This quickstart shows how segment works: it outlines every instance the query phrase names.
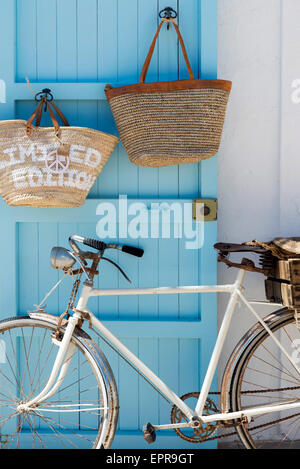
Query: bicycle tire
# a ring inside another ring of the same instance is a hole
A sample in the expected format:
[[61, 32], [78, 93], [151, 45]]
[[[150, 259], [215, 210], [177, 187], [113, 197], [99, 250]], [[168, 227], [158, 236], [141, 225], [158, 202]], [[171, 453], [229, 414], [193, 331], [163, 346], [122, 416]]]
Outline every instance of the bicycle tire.
[[[72, 339], [75, 349], [65, 378], [55, 395], [35, 409], [25, 413], [16, 413], [17, 403], [26, 401], [41, 390], [48, 378], [47, 369], [51, 371], [58, 350], [51, 340], [51, 335], [56, 329], [57, 317], [46, 314], [45, 319], [26, 316], [14, 317], [0, 321], [0, 382], [0, 428], [0, 448], [62, 449], [71, 448], [89, 449], [109, 448], [114, 437], [118, 415], [118, 396], [112, 371], [103, 353], [86, 333], [79, 328], [75, 329]], [[60, 332], [64, 333], [64, 326]], [[11, 411], [11, 415], [6, 413]]]
[[[229, 389], [230, 410], [234, 412], [243, 410], [251, 405], [265, 405], [289, 399], [298, 399], [300, 395], [300, 377], [277, 346], [279, 352], [277, 357], [273, 350], [270, 335], [258, 322], [253, 328], [256, 332], [249, 331], [240, 342], [248, 343], [240, 354], [232, 373]], [[297, 409], [265, 414], [253, 418], [251, 423], [238, 426], [236, 430], [239, 437], [245, 448], [250, 449], [298, 448], [300, 443], [300, 408]], [[300, 339], [300, 333], [295, 325], [294, 312], [285, 308], [273, 313], [266, 320], [272, 332], [291, 345], [291, 353], [294, 349], [294, 341]], [[252, 382], [257, 376], [261, 376], [259, 382]]]

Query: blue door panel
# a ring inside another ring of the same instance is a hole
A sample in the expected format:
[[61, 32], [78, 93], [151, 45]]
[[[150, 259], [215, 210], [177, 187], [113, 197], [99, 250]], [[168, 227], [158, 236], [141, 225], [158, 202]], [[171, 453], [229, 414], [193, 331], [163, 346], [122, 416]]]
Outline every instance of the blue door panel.
[[[0, 44], [5, 45], [0, 54], [0, 78], [6, 85], [5, 102], [0, 102], [0, 119], [27, 119], [35, 107], [34, 99], [24, 79], [28, 77], [35, 92], [46, 86], [51, 88], [58, 104], [72, 125], [94, 128], [117, 135], [116, 127], [104, 93], [106, 82], [115, 85], [137, 82], [150, 44], [158, 25], [158, 12], [167, 5], [163, 0], [130, 0], [123, 2], [116, 0], [0, 0]], [[53, 245], [66, 245], [71, 232], [96, 237], [97, 205], [108, 200], [116, 204], [119, 194], [149, 204], [153, 201], [170, 201], [217, 196], [217, 158], [196, 164], [159, 168], [134, 167], [123, 148], [119, 143], [91, 191], [84, 206], [77, 209], [43, 209], [8, 207], [0, 200], [0, 212], [2, 221], [0, 251], [5, 271], [0, 273], [1, 290], [0, 301], [1, 317], [20, 315], [33, 308], [61, 276], [49, 266], [49, 252]], [[165, 380], [179, 395], [199, 390], [216, 334], [216, 299], [214, 295], [133, 296], [93, 298], [89, 307], [107, 323], [142, 360]], [[204, 225], [204, 247], [199, 250], [186, 250], [185, 239], [127, 239], [128, 243], [145, 248], [144, 258], [138, 259], [117, 253], [110, 253], [109, 257], [119, 263], [131, 279], [133, 287], [216, 283], [216, 263], [212, 245], [216, 239], [216, 221]], [[145, 422], [169, 423], [171, 407], [105, 344], [99, 342], [112, 366], [120, 394], [120, 416], [114, 448], [147, 448], [140, 431]], [[216, 76], [217, 0], [170, 0], [167, 4], [179, 12], [178, 18], [195, 77], [212, 78]], [[163, 27], [147, 76], [148, 81], [185, 79], [189, 77], [174, 29]], [[59, 315], [65, 310], [72, 285], [71, 279], [66, 279], [46, 302], [48, 312]], [[111, 265], [103, 263], [96, 286], [100, 288], [131, 288]], [[176, 437], [173, 432], [160, 432], [155, 448], [196, 448]], [[32, 342], [32, 349], [38, 354], [40, 337]], [[215, 447], [215, 442], [207, 442], [202, 448]], [[51, 125], [49, 118], [44, 117], [43, 125]], [[88, 416], [84, 415], [81, 421], [88, 426]], [[22, 443], [25, 448], [28, 442], [25, 434]], [[20, 360], [25, 358], [20, 349]], [[47, 427], [41, 422], [41, 431]]]

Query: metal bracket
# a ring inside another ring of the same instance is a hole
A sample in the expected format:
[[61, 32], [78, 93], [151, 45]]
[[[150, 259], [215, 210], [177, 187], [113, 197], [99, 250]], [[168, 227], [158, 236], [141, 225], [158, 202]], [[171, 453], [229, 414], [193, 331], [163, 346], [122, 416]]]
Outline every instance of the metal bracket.
[[200, 222], [201, 221], [207, 222], [212, 221], [216, 221], [217, 219], [218, 202], [217, 199], [194, 199], [193, 202], [193, 220]]

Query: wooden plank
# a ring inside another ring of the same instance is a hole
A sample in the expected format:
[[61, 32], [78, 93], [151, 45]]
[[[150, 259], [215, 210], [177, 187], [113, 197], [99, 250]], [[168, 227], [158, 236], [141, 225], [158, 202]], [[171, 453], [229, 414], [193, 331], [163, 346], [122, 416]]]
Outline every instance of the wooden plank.
[[[69, 223], [62, 222], [57, 224], [57, 245], [69, 248], [68, 238], [70, 235], [70, 233], [75, 233], [77, 230], [77, 224], [74, 220], [73, 222], [67, 222]], [[73, 283], [72, 278], [66, 278], [60, 285], [58, 291], [58, 315], [61, 315], [66, 309], [71, 291]], [[61, 278], [62, 274], [58, 277]]]
[[[35, 81], [37, 80], [37, 27], [36, 8], [37, 0], [16, 0], [16, 15], [11, 13], [11, 21], [15, 16], [16, 20], [16, 49], [11, 57], [11, 60], [16, 60], [16, 80], [25, 83], [25, 77]], [[12, 0], [7, 1], [3, 0], [1, 7], [1, 17], [8, 6], [13, 4]], [[6, 45], [14, 43], [7, 36], [2, 43]], [[14, 80], [11, 80], [9, 84], [11, 85]]]
[[[57, 224], [49, 223], [40, 223], [38, 227], [38, 274], [38, 302], [42, 301], [42, 300], [47, 293], [59, 279], [59, 272], [50, 267], [50, 253], [52, 248], [58, 244], [58, 233]], [[57, 315], [59, 313], [58, 296], [58, 289], [46, 300], [46, 308], [47, 312]], [[47, 271], [47, 275], [40, 274], [45, 271]]]
[[[187, 51], [195, 79], [199, 76], [200, 57], [199, 50], [200, 45], [199, 42], [200, 4], [199, 0], [188, 0], [183, 2], [179, 2], [178, 17], [178, 23]], [[193, 164], [184, 164], [179, 166], [178, 171], [178, 181], [180, 197], [192, 197], [199, 192], [199, 163]], [[179, 79], [188, 79], [189, 76], [180, 46], [179, 48]]]
[[75, 80], [77, 77], [77, 17], [76, 0], [65, 0], [62, 2], [57, 2], [57, 43], [59, 46], [57, 49], [57, 80], [64, 82], [71, 80]]
[[83, 2], [77, 2], [77, 64], [78, 68], [77, 73], [77, 77], [78, 81], [93, 81], [97, 78], [98, 72], [98, 5], [97, 0], [86, 0]]
[[[179, 339], [159, 339], [159, 376], [175, 393], [179, 394], [179, 369], [178, 365], [179, 355]], [[160, 397], [159, 402], [159, 423], [162, 424], [170, 421], [170, 405], [165, 400]], [[166, 361], [166, 356], [168, 358]]]
[[[42, 89], [50, 86], [52, 92], [56, 99], [70, 100], [79, 99], [95, 100], [99, 99], [106, 100], [104, 89], [108, 81], [102, 82], [96, 82], [92, 81], [87, 83], [86, 82], [76, 83], [70, 81], [66, 82], [56, 83], [51, 80], [44, 82], [40, 82], [36, 86], [34, 80], [31, 80], [32, 86], [34, 90], [37, 88]], [[25, 100], [32, 100], [33, 95], [29, 89], [27, 83], [12, 83], [9, 88], [10, 88], [12, 94], [16, 100], [24, 99]], [[130, 84], [130, 82], [120, 82], [116, 80], [110, 84], [114, 87], [124, 86]]]
[[[17, 221], [25, 221], [72, 222], [76, 219], [82, 222], [90, 223], [95, 221], [95, 217], [96, 211], [100, 203], [108, 203], [113, 205], [118, 210], [120, 206], [120, 199], [89, 199], [85, 201], [85, 204], [80, 207], [69, 209], [71, 208], [59, 208], [46, 208], [28, 207], [16, 206], [12, 209], [2, 200], [0, 200], [0, 209], [2, 210], [7, 220], [11, 218]], [[183, 209], [184, 203], [193, 203], [192, 199], [142, 199], [131, 198], [127, 200], [128, 205], [142, 202], [146, 207], [151, 208], [151, 204], [163, 204], [162, 208], [166, 204], [170, 205], [174, 202], [178, 203]]]
[[[118, 7], [118, 75], [132, 83], [136, 83], [138, 79], [137, 54], [138, 47], [137, 40], [137, 30], [138, 26], [137, 19], [137, 0], [133, 0], [130, 2], [119, 2]], [[119, 176], [119, 193], [132, 197], [136, 195], [138, 191], [138, 180], [139, 168], [131, 163], [123, 147], [120, 142], [119, 149]], [[128, 36], [128, 31], [132, 32]]]
[[[138, 428], [138, 382], [139, 378], [137, 373], [124, 361], [120, 359], [119, 366], [119, 400], [120, 404], [119, 425], [119, 429], [133, 430]], [[138, 356], [138, 339], [125, 339], [124, 344]]]
[[176, 321], [174, 320], [169, 321], [159, 320], [160, 321], [150, 320], [147, 321], [143, 320], [131, 320], [125, 321], [120, 318], [120, 320], [104, 320], [103, 323], [116, 334], [131, 338], [133, 337], [148, 338], [165, 338], [169, 339], [178, 338], [183, 338], [190, 339], [199, 338], [206, 331], [206, 326], [199, 321], [184, 321], [180, 320]]
[[104, 82], [107, 80], [108, 82], [115, 81], [118, 74], [118, 0], [100, 0], [98, 7], [98, 80]]
[[[19, 253], [17, 263], [18, 261], [18, 288], [19, 308], [19, 312], [26, 313], [28, 310], [32, 310], [33, 304], [39, 304], [38, 285], [39, 272], [38, 271], [38, 237], [39, 227], [38, 223], [20, 223], [18, 229], [18, 237]], [[29, 270], [29, 266], [34, 266], [34, 268]]]
[[[98, 127], [98, 105], [97, 101], [83, 100], [79, 100], [77, 107], [78, 118], [82, 126], [89, 128], [94, 129]], [[97, 197], [97, 184], [94, 184], [88, 195], [89, 198]]]
[[[139, 423], [138, 427], [142, 430], [143, 425], [148, 422], [158, 422], [159, 418], [159, 396], [147, 382], [141, 377], [139, 379]], [[154, 373], [158, 374], [158, 340], [151, 338], [143, 338], [139, 336], [139, 357]]]
[[[37, 54], [36, 58], [37, 74], [37, 81], [49, 80], [56, 81], [57, 79], [57, 46], [58, 48], [57, 39], [57, 4], [56, 0], [38, 0], [35, 5], [36, 17], [36, 42]], [[28, 41], [27, 39], [23, 47], [28, 47]], [[68, 23], [66, 23], [64, 27], [68, 28]]]
[[[138, 80], [150, 47], [151, 42], [156, 32], [158, 25], [158, 9], [156, 0], [149, 0], [146, 2], [139, 0], [138, 3], [138, 65]], [[158, 179], [159, 169], [150, 167], [139, 167], [138, 190], [138, 197], [157, 197], [159, 194], [159, 181]], [[147, 82], [154, 82], [158, 81], [158, 72], [159, 68], [158, 63], [158, 47], [156, 47], [153, 54], [152, 60], [149, 67], [147, 75]]]
[[[179, 342], [179, 395], [181, 396], [187, 393], [200, 391], [199, 374], [199, 340], [195, 339], [180, 339]], [[186, 402], [192, 409], [196, 407], [197, 398], [190, 400]]]
[[[170, 27], [168, 31], [165, 24], [161, 30], [158, 40], [159, 60], [159, 81], [170, 81], [178, 79], [178, 41], [176, 33], [173, 27]], [[179, 170], [178, 164], [173, 166], [163, 167], [159, 168], [159, 197], [166, 198], [173, 194], [178, 194]], [[177, 0], [168, 1], [168, 6], [177, 11]], [[166, 7], [165, 0], [159, 0], [158, 5], [160, 10]]]

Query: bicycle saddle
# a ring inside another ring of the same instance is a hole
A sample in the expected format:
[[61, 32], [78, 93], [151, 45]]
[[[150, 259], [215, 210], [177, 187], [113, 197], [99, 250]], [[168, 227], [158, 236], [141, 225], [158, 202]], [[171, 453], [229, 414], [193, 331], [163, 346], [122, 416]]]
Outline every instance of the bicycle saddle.
[[260, 254], [264, 254], [266, 251], [266, 249], [260, 246], [248, 245], [244, 243], [243, 244], [223, 243], [215, 243], [214, 248], [220, 252], [220, 254], [226, 255], [227, 254], [233, 252], [252, 252]]

